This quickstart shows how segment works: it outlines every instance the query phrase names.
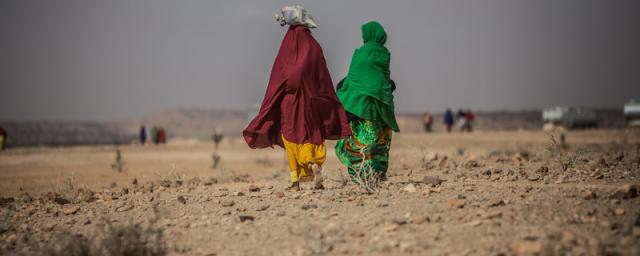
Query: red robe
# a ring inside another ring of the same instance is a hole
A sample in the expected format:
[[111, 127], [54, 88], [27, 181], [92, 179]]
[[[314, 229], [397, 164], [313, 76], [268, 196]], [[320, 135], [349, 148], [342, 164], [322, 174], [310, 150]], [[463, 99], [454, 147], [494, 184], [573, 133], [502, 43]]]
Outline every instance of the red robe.
[[332, 140], [348, 137], [351, 133], [344, 108], [337, 97], [326, 64], [321, 47], [312, 36], [308, 28], [304, 26], [291, 26], [284, 38], [272, 69], [270, 80], [258, 115], [254, 118], [242, 133], [248, 145], [252, 148], [262, 148], [271, 147], [275, 144], [280, 144], [280, 133], [289, 141], [300, 144], [306, 143], [321, 144], [327, 139]]

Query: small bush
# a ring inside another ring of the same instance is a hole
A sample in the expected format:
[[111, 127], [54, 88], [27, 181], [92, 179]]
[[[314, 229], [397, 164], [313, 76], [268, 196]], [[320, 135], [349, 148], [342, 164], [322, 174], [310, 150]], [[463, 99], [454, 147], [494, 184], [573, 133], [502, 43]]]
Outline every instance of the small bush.
[[12, 212], [8, 209], [3, 212], [2, 217], [0, 217], [0, 234], [13, 230], [15, 230], [16, 223], [15, 222], [12, 218]]
[[576, 156], [563, 151], [564, 146], [563, 143], [558, 143], [554, 136], [552, 134], [548, 133], [549, 138], [550, 142], [548, 146], [547, 144], [546, 150], [557, 163], [562, 171], [563, 173], [567, 171], [572, 167], [573, 167], [576, 161]]
[[89, 239], [78, 234], [73, 234], [67, 230], [56, 234], [46, 245], [42, 247], [34, 243], [30, 247], [35, 251], [32, 255], [59, 256], [83, 256], [94, 255], [127, 256], [139, 255], [146, 256], [161, 256], [167, 254], [167, 248], [163, 240], [163, 229], [155, 227], [158, 220], [158, 210], [154, 206], [154, 215], [147, 225], [130, 221], [122, 225], [117, 225], [110, 221], [106, 220], [103, 228], [95, 235], [93, 239]]
[[166, 248], [162, 240], [163, 236], [163, 231], [159, 228], [154, 228], [152, 222], [146, 227], [138, 223], [129, 223], [124, 225], [118, 226], [108, 221], [105, 226], [104, 237], [100, 243], [99, 250], [103, 255], [122, 256], [145, 255], [149, 256], [158, 255], [166, 255]]
[[56, 189], [56, 193], [61, 197], [68, 200], [70, 202], [74, 203], [78, 203], [84, 201], [93, 196], [94, 193], [84, 184], [77, 184], [75, 177], [75, 173], [72, 173], [63, 183], [62, 185], [58, 185]]
[[171, 187], [171, 184], [175, 184], [176, 187], [180, 186], [184, 185], [183, 184], [186, 180], [186, 176], [183, 174], [177, 172], [177, 169], [175, 164], [173, 164], [171, 170], [167, 176], [163, 176], [158, 174], [155, 174], [159, 177], [160, 181], [159, 182], [160, 186], [167, 187], [167, 188]]
[[48, 243], [45, 247], [41, 248], [37, 245], [31, 247], [38, 251], [35, 255], [50, 256], [83, 256], [98, 255], [99, 249], [88, 239], [82, 236], [77, 234], [73, 234], [67, 231], [63, 231], [55, 235], [53, 240]]
[[359, 168], [354, 168], [355, 174], [350, 176], [353, 182], [359, 187], [361, 191], [367, 194], [372, 194], [378, 192], [378, 187], [380, 180], [380, 175], [373, 170], [370, 166], [362, 166], [362, 164]]
[[[362, 192], [369, 194], [376, 193], [378, 190], [378, 185], [381, 179], [380, 175], [374, 171], [372, 167], [366, 164], [366, 157], [363, 157], [361, 164], [357, 167], [353, 168], [355, 173], [354, 175], [350, 175], [351, 180], [359, 187]], [[363, 148], [360, 155], [367, 156], [364, 153], [364, 149]]]

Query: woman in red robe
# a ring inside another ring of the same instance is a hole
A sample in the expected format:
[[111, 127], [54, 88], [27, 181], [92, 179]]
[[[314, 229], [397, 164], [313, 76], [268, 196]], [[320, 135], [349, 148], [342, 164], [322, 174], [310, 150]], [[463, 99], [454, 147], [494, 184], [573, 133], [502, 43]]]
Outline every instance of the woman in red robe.
[[345, 112], [335, 93], [321, 47], [311, 34], [310, 28], [317, 27], [310, 14], [300, 6], [284, 7], [281, 16], [276, 18], [284, 25], [290, 25], [284, 38], [272, 69], [270, 80], [259, 113], [242, 133], [247, 143], [252, 148], [261, 148], [272, 147], [277, 144], [285, 148], [288, 156], [292, 184], [289, 191], [300, 191], [299, 182], [315, 179], [315, 187], [322, 190], [322, 165], [326, 157], [325, 140], [336, 140], [350, 135], [350, 130]]

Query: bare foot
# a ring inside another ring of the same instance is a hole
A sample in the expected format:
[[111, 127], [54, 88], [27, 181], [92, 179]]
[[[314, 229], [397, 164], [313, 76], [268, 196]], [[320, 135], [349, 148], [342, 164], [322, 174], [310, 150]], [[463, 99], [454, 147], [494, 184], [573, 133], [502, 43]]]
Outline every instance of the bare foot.
[[313, 171], [315, 179], [315, 186], [314, 188], [319, 190], [324, 189], [323, 182], [323, 174], [321, 166], [317, 164], [313, 163], [309, 163], [310, 167], [311, 170]]

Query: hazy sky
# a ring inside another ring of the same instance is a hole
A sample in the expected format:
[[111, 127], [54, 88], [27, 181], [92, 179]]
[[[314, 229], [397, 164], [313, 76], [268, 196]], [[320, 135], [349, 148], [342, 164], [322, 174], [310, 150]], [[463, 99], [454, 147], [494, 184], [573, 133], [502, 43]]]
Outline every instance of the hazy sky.
[[578, 105], [598, 107], [619, 107], [632, 98], [640, 99], [640, 1], [534, 0], [345, 1], [341, 0], [293, 1], [104, 0], [100, 1], [72, 0], [2, 0], [0, 7], [0, 120], [64, 119], [69, 120], [114, 120], [143, 116], [160, 110], [176, 108], [219, 108], [243, 110], [261, 100], [277, 50], [286, 30], [274, 22], [273, 15], [284, 5], [300, 3], [312, 12], [320, 28], [312, 32], [323, 48], [333, 80], [337, 81], [346, 74], [353, 50], [361, 44], [360, 25], [372, 19], [380, 21], [389, 34], [388, 46], [392, 55], [391, 73], [398, 86], [395, 96], [397, 112], [441, 111], [447, 107], [462, 107], [483, 110], [539, 108], [551, 105]]

